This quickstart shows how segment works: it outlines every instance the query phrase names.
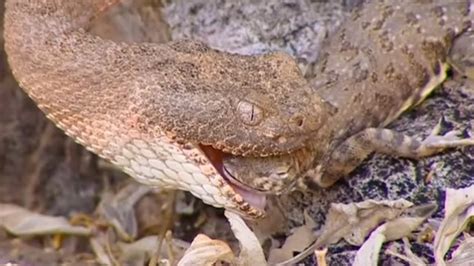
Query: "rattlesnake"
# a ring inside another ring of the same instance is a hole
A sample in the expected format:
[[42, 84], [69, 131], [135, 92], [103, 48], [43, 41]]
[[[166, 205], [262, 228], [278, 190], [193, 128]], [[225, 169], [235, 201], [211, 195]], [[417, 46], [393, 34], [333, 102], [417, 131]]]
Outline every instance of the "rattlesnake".
[[112, 42], [89, 34], [84, 29], [91, 19], [116, 1], [8, 0], [6, 4], [5, 23], [5, 47], [12, 72], [20, 85], [54, 123], [86, 148], [117, 165], [140, 182], [154, 186], [177, 189], [188, 190], [208, 204], [233, 210], [249, 217], [260, 217], [264, 214], [262, 198], [221, 176], [223, 154], [262, 156], [285, 154], [301, 147], [328, 117], [324, 115], [315, 117], [309, 114], [321, 112], [322, 99], [313, 94], [292, 58], [281, 53], [258, 56], [241, 56], [216, 51], [197, 41], [175, 41], [164, 45], [151, 43], [129, 44]]

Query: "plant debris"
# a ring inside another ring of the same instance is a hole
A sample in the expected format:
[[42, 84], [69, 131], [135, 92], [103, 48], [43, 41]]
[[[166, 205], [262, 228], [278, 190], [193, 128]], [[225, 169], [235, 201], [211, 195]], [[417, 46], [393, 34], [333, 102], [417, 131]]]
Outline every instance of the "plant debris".
[[474, 219], [474, 185], [469, 187], [460, 189], [452, 189], [448, 188], [446, 191], [445, 208], [445, 216], [436, 234], [434, 242], [434, 252], [437, 265], [445, 265], [444, 256], [449, 249], [456, 238]]
[[277, 248], [270, 250], [269, 258], [268, 260], [269, 264], [274, 264], [289, 260], [293, 258], [295, 252], [301, 252], [304, 250], [315, 241], [316, 237], [314, 233], [314, 229], [316, 225], [313, 219], [312, 219], [305, 210], [304, 214], [305, 218], [305, 223], [301, 226], [293, 229], [291, 234], [287, 238], [281, 248]]
[[19, 206], [11, 204], [0, 204], [0, 226], [1, 226], [10, 233], [16, 236], [24, 236], [45, 235], [58, 234], [75, 235], [88, 236], [92, 233], [90, 229], [80, 226], [71, 225], [67, 219], [63, 217], [57, 217], [40, 214], [33, 212]]
[[406, 214], [384, 223], [371, 233], [369, 237], [360, 248], [357, 253], [353, 265], [358, 266], [378, 265], [380, 251], [383, 243], [403, 238], [408, 236], [425, 221], [429, 217], [433, 214], [436, 209], [436, 204], [428, 204], [426, 205], [413, 208], [410, 211], [403, 213]]

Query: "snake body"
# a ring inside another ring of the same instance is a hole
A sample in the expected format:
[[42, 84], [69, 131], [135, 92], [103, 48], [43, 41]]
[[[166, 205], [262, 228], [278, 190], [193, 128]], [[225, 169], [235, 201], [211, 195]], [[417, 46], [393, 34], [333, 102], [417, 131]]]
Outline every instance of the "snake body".
[[[317, 95], [313, 96], [306, 81], [302, 76], [296, 64], [290, 57], [280, 53], [258, 56], [241, 56], [216, 51], [199, 42], [189, 41], [177, 41], [164, 44], [145, 43], [133, 44], [117, 43], [91, 35], [85, 30], [90, 20], [116, 1], [112, 0], [7, 0], [5, 18], [5, 48], [13, 74], [21, 86], [47, 116], [68, 135], [91, 151], [117, 165], [138, 181], [153, 186], [186, 190], [213, 206], [226, 208], [255, 219], [264, 214], [264, 200], [249, 189], [240, 187], [237, 181], [228, 180], [222, 170], [222, 158], [225, 154], [261, 156], [284, 154], [300, 148], [328, 117], [319, 109], [323, 102]], [[319, 117], [310, 116], [314, 113], [321, 113]]]

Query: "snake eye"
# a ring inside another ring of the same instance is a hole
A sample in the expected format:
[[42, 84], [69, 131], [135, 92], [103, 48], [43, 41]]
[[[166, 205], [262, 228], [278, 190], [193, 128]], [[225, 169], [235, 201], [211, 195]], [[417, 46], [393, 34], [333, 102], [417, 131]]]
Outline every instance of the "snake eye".
[[250, 126], [254, 126], [260, 123], [262, 120], [264, 116], [263, 110], [261, 108], [254, 104], [246, 101], [242, 101], [238, 103], [237, 109], [240, 120], [245, 124]]

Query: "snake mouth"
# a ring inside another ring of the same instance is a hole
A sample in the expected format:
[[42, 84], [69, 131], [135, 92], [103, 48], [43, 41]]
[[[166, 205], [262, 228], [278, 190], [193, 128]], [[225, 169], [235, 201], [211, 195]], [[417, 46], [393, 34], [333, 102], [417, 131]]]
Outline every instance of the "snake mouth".
[[220, 150], [216, 149], [211, 146], [203, 145], [199, 144], [199, 147], [203, 153], [208, 159], [220, 175], [234, 191], [238, 194], [248, 203], [253, 207], [264, 211], [266, 204], [266, 196], [261, 192], [246, 185], [239, 181], [235, 178], [225, 169], [223, 161], [224, 157], [230, 155]]

